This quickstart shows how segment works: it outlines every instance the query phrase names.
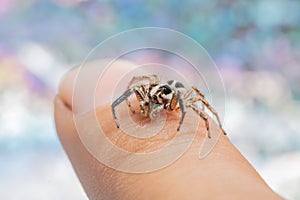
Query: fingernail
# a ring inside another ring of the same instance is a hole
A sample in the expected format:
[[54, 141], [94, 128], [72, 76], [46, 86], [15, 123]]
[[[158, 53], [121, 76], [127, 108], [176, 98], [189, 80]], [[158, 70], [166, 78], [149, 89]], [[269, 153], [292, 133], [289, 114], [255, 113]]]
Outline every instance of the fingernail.
[[112, 65], [111, 60], [99, 60], [87, 63], [79, 69], [78, 73], [71, 73], [71, 76], [74, 76], [78, 74], [78, 76], [71, 78], [75, 86], [73, 92], [72, 96], [73, 108], [74, 113], [80, 114], [88, 112], [95, 109], [100, 106], [110, 103], [114, 90], [120, 79], [127, 73], [136, 67], [136, 65], [132, 63], [124, 61], [115, 61]]

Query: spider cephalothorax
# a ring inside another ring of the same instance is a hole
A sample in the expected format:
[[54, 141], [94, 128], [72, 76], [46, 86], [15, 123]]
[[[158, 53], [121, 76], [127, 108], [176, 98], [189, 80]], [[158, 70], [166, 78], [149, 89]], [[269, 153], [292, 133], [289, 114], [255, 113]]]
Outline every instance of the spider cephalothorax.
[[[112, 112], [117, 126], [119, 129], [119, 125], [115, 110], [115, 107], [125, 100], [126, 100], [127, 104], [134, 114], [136, 112], [131, 109], [131, 105], [128, 99], [131, 94], [135, 93], [137, 99], [139, 103], [140, 109], [140, 114], [145, 117], [149, 117], [152, 119], [158, 118], [160, 111], [164, 109], [168, 111], [179, 110], [182, 112], [177, 131], [179, 131], [184, 119], [186, 112], [186, 108], [192, 108], [201, 118], [205, 120], [206, 126], [208, 133], [208, 137], [210, 137], [209, 124], [208, 119], [208, 115], [204, 111], [204, 107], [208, 108], [216, 118], [218, 122], [219, 126], [224, 134], [226, 134], [222, 127], [220, 120], [218, 115], [212, 107], [207, 101], [204, 96], [197, 88], [193, 87], [187, 90], [182, 83], [174, 80], [170, 80], [165, 83], [160, 83], [160, 78], [156, 75], [152, 75], [146, 76], [133, 77], [128, 86], [126, 91], [118, 98], [112, 103]], [[146, 80], [150, 82], [131, 87], [134, 83], [138, 82]], [[199, 100], [202, 104], [202, 108], [198, 107], [196, 104]], [[196, 96], [191, 97], [192, 92], [195, 92]]]

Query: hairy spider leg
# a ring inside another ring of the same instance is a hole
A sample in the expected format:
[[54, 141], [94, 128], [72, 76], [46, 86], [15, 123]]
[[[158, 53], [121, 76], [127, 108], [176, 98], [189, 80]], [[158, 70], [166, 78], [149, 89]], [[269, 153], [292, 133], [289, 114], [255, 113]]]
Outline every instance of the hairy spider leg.
[[[224, 135], [227, 135], [223, 128], [219, 117], [217, 113], [204, 97], [204, 96], [197, 88], [193, 87], [190, 89], [194, 91], [200, 96], [193, 97], [190, 99], [188, 99], [192, 102], [190, 103], [194, 103], [198, 101], [202, 101], [201, 102], [205, 107], [209, 109], [212, 114], [216, 117], [218, 124], [222, 131]], [[189, 97], [185, 95], [185, 98]], [[192, 92], [188, 93], [191, 94], [191, 93]]]
[[[196, 87], [194, 87], [190, 88], [184, 95], [183, 98], [186, 99], [190, 96], [193, 91], [204, 99], [205, 99], [205, 97], [203, 93], [199, 91]], [[204, 105], [205, 104], [201, 103], [201, 109], [204, 110]]]
[[188, 104], [187, 107], [189, 107], [193, 109], [193, 111], [195, 111], [205, 122], [206, 127], [208, 136], [210, 139], [211, 137], [209, 126], [209, 123], [207, 114], [200, 108], [194, 104], [192, 103], [190, 104]]

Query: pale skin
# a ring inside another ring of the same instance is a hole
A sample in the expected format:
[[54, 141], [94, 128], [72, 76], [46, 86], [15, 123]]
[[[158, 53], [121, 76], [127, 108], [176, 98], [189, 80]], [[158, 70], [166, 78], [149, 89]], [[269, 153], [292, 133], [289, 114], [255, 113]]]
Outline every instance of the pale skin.
[[[73, 113], [77, 113], [87, 109], [82, 101], [79, 106], [72, 105], [72, 92], [77, 68], [67, 74], [62, 81], [59, 92], [54, 102], [55, 110], [55, 120], [59, 138], [89, 199], [121, 199], [125, 200], [134, 199], [244, 199], [283, 199], [273, 191], [269, 187], [256, 171], [243, 156], [232, 144], [226, 135], [221, 134], [220, 139], [211, 153], [204, 159], [200, 160], [197, 155], [199, 154], [199, 147], [203, 139], [207, 137], [204, 121], [202, 120], [195, 140], [192, 145], [179, 160], [167, 167], [154, 172], [142, 174], [124, 173], [107, 167], [95, 159], [85, 148], [79, 138], [73, 119]], [[127, 146], [129, 138], [122, 135], [122, 131], [116, 127], [111, 112], [111, 107], [107, 104], [97, 109], [98, 116], [106, 128], [107, 135], [120, 146], [128, 149], [133, 152], [140, 151], [144, 152], [161, 147], [166, 141], [155, 140], [151, 141], [137, 141], [135, 145]], [[178, 125], [179, 118], [172, 114], [168, 114], [170, 116], [164, 128], [159, 134], [165, 134]], [[128, 62], [122, 61], [115, 62], [121, 69], [128, 66]], [[142, 120], [142, 116], [134, 116], [137, 121]], [[183, 134], [194, 134], [187, 129]], [[96, 61], [98, 66], [103, 65], [102, 61]], [[99, 96], [105, 98], [106, 94], [102, 92]], [[110, 84], [108, 82], [107, 87], [107, 91], [109, 91]], [[200, 118], [196, 114], [190, 117]], [[122, 70], [114, 72], [122, 74]], [[134, 109], [139, 109], [134, 107], [134, 102], [132, 102]], [[172, 135], [168, 137], [172, 140]], [[116, 74], [112, 73], [112, 77]], [[88, 123], [88, 115], [86, 120]]]

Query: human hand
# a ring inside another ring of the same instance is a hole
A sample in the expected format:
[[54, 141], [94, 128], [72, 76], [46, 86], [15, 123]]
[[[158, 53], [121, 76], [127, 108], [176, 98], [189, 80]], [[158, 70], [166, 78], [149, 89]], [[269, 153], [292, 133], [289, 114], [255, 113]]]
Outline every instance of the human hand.
[[[201, 121], [196, 133], [196, 138], [190, 148], [175, 162], [171, 165], [154, 172], [139, 174], [121, 172], [110, 168], [101, 163], [92, 156], [82, 143], [78, 135], [73, 117], [73, 113], [81, 113], [88, 112], [82, 117], [87, 127], [92, 116], [90, 109], [84, 101], [73, 106], [72, 102], [73, 88], [76, 75], [78, 69], [74, 69], [68, 73], [62, 81], [59, 93], [55, 100], [55, 120], [59, 138], [87, 195], [91, 199], [197, 199], [282, 199], [277, 194], [272, 191], [255, 170], [231, 143], [227, 136], [221, 135], [217, 143], [211, 153], [204, 159], [200, 160], [198, 157], [200, 145], [207, 136], [206, 130], [204, 127], [204, 122]], [[178, 124], [178, 117], [170, 115], [163, 129], [159, 134], [158, 138], [147, 140], [130, 141], [131, 138], [122, 133], [122, 129], [117, 129], [112, 117], [110, 105], [104, 105], [96, 109], [97, 116], [100, 120], [107, 136], [117, 145], [131, 152], [148, 152], [162, 147], [171, 140], [176, 133], [176, 128]], [[185, 138], [193, 135], [195, 132], [188, 128], [197, 116], [195, 115], [189, 115], [185, 123], [187, 128], [182, 131], [179, 136], [184, 144]], [[111, 82], [116, 73], [122, 73], [124, 68], [130, 68], [131, 64], [124, 61], [117, 61], [115, 64], [119, 66], [119, 71], [111, 72]], [[101, 98], [107, 98], [107, 92], [96, 93]], [[105, 63], [101, 61], [92, 64], [100, 66]], [[141, 121], [139, 115], [133, 117], [135, 121]], [[106, 91], [110, 90], [111, 84], [107, 82]], [[168, 159], [169, 154], [156, 159]], [[172, 144], [176, 150], [178, 144]], [[84, 87], [89, 87], [87, 80]]]

